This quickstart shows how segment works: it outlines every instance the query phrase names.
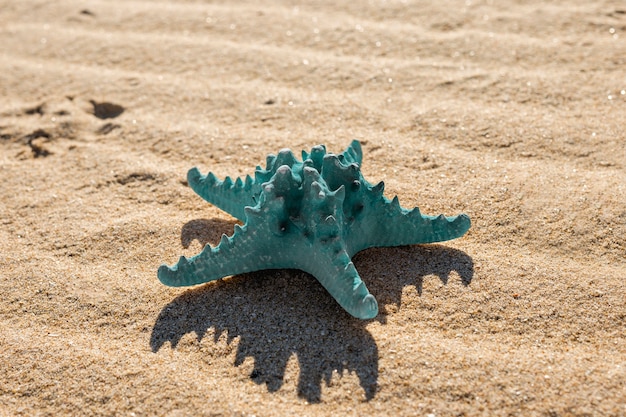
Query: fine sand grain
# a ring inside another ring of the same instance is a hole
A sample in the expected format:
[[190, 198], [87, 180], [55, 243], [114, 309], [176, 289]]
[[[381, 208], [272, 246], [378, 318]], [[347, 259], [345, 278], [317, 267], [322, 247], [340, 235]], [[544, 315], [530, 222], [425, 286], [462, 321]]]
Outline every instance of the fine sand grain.
[[[144, 1], [0, 0], [0, 415], [5, 416], [288, 416], [495, 416], [626, 416], [626, 4], [621, 0], [591, 1], [393, 1]], [[250, 174], [266, 155], [287, 147], [297, 152], [321, 143], [338, 153], [355, 138], [363, 141], [365, 178], [386, 181], [386, 195], [428, 214], [468, 212], [474, 225], [464, 238], [439, 244], [367, 250], [354, 257], [355, 265], [382, 308], [376, 320], [362, 321], [349, 317], [310, 275], [292, 270], [261, 271], [187, 289], [166, 288], [155, 278], [158, 266], [196, 253], [233, 231], [235, 220], [202, 200], [185, 185], [185, 174], [193, 165], [222, 177]]]

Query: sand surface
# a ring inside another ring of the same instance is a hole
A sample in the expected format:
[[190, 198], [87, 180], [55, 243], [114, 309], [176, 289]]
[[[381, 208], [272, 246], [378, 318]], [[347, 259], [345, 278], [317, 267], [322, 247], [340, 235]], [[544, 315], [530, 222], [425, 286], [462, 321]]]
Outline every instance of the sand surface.
[[[622, 1], [315, 1], [88, 1], [2, 0], [0, 12], [0, 416], [114, 415], [119, 416], [330, 416], [472, 416], [626, 416], [626, 4]], [[186, 171], [194, 166], [222, 177], [247, 175], [270, 154], [287, 147], [297, 152], [321, 143], [339, 153], [355, 138], [363, 141], [365, 177], [373, 183], [385, 180], [386, 195], [428, 214], [469, 213], [474, 225], [464, 238], [439, 244], [367, 250], [354, 257], [355, 265], [382, 309], [377, 319], [362, 322], [347, 315], [311, 275], [291, 270], [266, 271], [237, 276], [189, 289], [171, 289], [157, 282], [157, 266], [197, 252], [233, 231], [235, 220], [199, 198], [185, 184]]]

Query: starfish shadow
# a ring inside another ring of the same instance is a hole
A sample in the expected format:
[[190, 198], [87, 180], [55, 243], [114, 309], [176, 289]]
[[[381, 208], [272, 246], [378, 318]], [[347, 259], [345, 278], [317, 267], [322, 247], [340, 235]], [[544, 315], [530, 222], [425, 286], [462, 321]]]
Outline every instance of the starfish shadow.
[[353, 259], [356, 267], [371, 293], [375, 295], [381, 307], [378, 319], [382, 323], [386, 322], [387, 311], [384, 306], [392, 303], [400, 307], [403, 288], [407, 286], [415, 286], [419, 295], [422, 296], [424, 278], [433, 275], [437, 276], [443, 284], [447, 285], [453, 271], [457, 274], [463, 285], [468, 286], [472, 282], [474, 271], [474, 264], [472, 258], [462, 251], [437, 244], [428, 244], [385, 248], [374, 248], [358, 253]]
[[282, 387], [288, 362], [292, 354], [296, 356], [299, 367], [298, 395], [313, 403], [321, 401], [321, 388], [322, 380], [329, 384], [335, 370], [340, 375], [347, 371], [356, 373], [367, 400], [373, 398], [377, 390], [378, 368], [378, 349], [372, 336], [365, 327], [367, 322], [355, 320], [338, 305], [312, 276], [296, 270], [270, 270], [236, 276], [186, 291], [166, 306], [158, 316], [151, 335], [151, 348], [156, 353], [167, 341], [174, 349], [185, 334], [194, 332], [200, 342], [209, 329], [213, 329], [214, 343], [225, 331], [229, 342], [239, 337], [234, 366], [240, 366], [248, 356], [254, 358], [254, 368], [249, 377], [258, 384], [266, 384], [268, 391], [274, 392]]
[[[240, 366], [248, 356], [254, 359], [254, 368], [249, 377], [258, 384], [265, 384], [270, 393], [282, 388], [288, 361], [293, 354], [297, 359], [299, 367], [298, 395], [313, 403], [321, 401], [322, 380], [329, 384], [335, 371], [340, 375], [347, 371], [357, 375], [366, 400], [373, 399], [378, 389], [378, 347], [366, 327], [369, 322], [355, 319], [345, 312], [312, 276], [298, 270], [269, 270], [240, 275], [187, 290], [163, 308], [154, 325], [150, 342], [152, 350], [156, 352], [168, 341], [174, 349], [183, 336], [193, 332], [200, 342], [211, 328], [215, 343], [225, 331], [229, 342], [239, 337], [234, 366]], [[365, 250], [355, 257], [356, 267], [381, 306], [394, 303], [399, 306], [403, 287], [414, 284], [421, 295], [423, 278], [434, 273], [445, 285], [452, 271], [456, 271], [465, 285], [469, 285], [473, 276], [473, 261], [463, 252], [437, 245], [425, 245]], [[232, 229], [234, 221], [197, 219], [184, 224], [181, 235], [181, 243], [187, 248], [194, 239], [203, 244], [217, 241], [222, 233]], [[385, 323], [387, 314], [383, 306], [378, 320]]]

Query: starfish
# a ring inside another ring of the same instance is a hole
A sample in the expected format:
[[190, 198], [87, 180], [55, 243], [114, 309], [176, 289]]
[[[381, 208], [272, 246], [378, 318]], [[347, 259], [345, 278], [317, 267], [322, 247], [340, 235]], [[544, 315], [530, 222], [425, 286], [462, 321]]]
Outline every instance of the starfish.
[[327, 153], [323, 145], [314, 146], [310, 153], [302, 151], [302, 161], [298, 161], [289, 149], [283, 149], [276, 155], [268, 155], [265, 169], [257, 166], [254, 177], [238, 178], [234, 181], [228, 176], [222, 182], [212, 173], [203, 176], [197, 168], [192, 168], [187, 175], [189, 186], [204, 199], [243, 222], [243, 227], [236, 223], [233, 236], [223, 235], [219, 244], [212, 248], [209, 244], [198, 254], [190, 258], [183, 257], [173, 266], [161, 265], [158, 271], [158, 279], [167, 286], [191, 286], [246, 272], [280, 268], [300, 269], [314, 276], [347, 312], [360, 319], [374, 318], [378, 313], [378, 304], [361, 279], [351, 259], [357, 253], [370, 247], [387, 247], [438, 242], [461, 237], [470, 227], [470, 218], [464, 214], [451, 217], [422, 215], [417, 207], [410, 210], [401, 207], [397, 197], [390, 200], [383, 196], [384, 185], [382, 181], [372, 186], [361, 174], [362, 151], [360, 143], [354, 140], [342, 154]]

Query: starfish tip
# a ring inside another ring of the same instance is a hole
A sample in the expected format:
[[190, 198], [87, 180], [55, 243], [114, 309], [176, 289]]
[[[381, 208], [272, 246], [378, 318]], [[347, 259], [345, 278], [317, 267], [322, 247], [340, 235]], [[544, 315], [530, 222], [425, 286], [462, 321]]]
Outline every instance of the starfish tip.
[[365, 320], [375, 318], [378, 314], [378, 304], [376, 298], [371, 294], [367, 294], [360, 302], [353, 314], [358, 318]]
[[202, 175], [197, 167], [194, 167], [189, 170], [187, 174], [187, 180], [190, 185], [196, 183], [201, 179]]
[[163, 263], [158, 269], [157, 274], [159, 281], [165, 285], [169, 286], [173, 286], [172, 282], [174, 282], [173, 277], [175, 273], [176, 267], [175, 265], [173, 268]]
[[455, 223], [460, 236], [464, 235], [471, 227], [471, 222], [470, 218], [467, 214], [463, 213], [462, 213], [453, 218], [452, 222]]

